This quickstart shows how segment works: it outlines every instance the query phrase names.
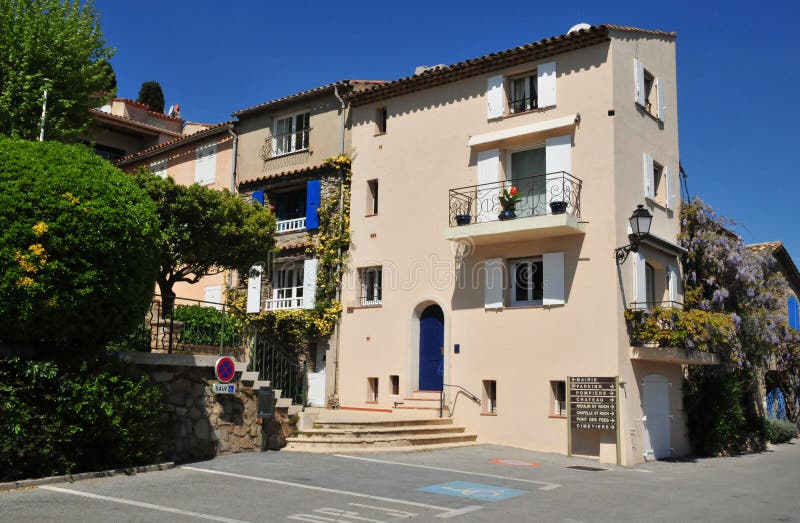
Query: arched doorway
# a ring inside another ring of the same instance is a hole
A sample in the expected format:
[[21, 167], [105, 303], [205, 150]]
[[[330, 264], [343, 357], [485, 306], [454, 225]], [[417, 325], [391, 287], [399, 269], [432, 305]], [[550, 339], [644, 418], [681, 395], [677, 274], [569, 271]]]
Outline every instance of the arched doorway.
[[419, 390], [438, 391], [442, 390], [443, 379], [444, 339], [444, 315], [440, 306], [435, 304], [425, 308], [420, 315], [419, 336]]
[[670, 384], [665, 376], [658, 374], [649, 374], [643, 380], [642, 392], [644, 436], [644, 443], [645, 459], [659, 459], [671, 456], [670, 437]]

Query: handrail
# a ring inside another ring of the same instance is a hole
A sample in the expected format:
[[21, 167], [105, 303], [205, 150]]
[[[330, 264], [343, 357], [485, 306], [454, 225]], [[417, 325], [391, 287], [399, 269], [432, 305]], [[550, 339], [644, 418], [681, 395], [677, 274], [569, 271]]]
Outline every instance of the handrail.
[[439, 418], [443, 418], [444, 394], [444, 387], [450, 387], [459, 389], [467, 395], [471, 400], [475, 402], [479, 405], [481, 405], [481, 400], [473, 393], [469, 391], [460, 385], [446, 384], [442, 383], [442, 389], [440, 392], [440, 399]]

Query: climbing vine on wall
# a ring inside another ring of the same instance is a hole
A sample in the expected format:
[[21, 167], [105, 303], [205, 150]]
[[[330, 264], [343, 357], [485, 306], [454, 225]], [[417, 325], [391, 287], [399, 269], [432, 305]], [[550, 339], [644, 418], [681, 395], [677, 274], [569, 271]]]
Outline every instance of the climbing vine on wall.
[[246, 293], [239, 288], [228, 293], [228, 303], [235, 314], [236, 320], [241, 327], [254, 329], [260, 335], [267, 336], [295, 354], [305, 354], [310, 344], [326, 338], [332, 334], [341, 314], [342, 308], [338, 293], [350, 240], [350, 187], [352, 174], [350, 157], [345, 154], [324, 160], [323, 166], [333, 169], [338, 176], [341, 184], [341, 195], [335, 191], [321, 201], [318, 209], [319, 229], [305, 253], [318, 260], [315, 309], [301, 309], [266, 311], [256, 314], [246, 314]]

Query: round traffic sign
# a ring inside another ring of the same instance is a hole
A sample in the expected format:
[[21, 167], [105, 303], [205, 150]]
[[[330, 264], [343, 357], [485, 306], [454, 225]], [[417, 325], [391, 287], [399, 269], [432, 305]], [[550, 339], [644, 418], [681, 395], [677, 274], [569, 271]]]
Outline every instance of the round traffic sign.
[[512, 466], [527, 466], [536, 467], [540, 466], [540, 463], [533, 461], [518, 459], [510, 459], [496, 458], [489, 461], [492, 463], [501, 465]]
[[230, 356], [222, 356], [215, 362], [215, 374], [218, 381], [224, 383], [230, 382], [235, 377], [235, 362]]

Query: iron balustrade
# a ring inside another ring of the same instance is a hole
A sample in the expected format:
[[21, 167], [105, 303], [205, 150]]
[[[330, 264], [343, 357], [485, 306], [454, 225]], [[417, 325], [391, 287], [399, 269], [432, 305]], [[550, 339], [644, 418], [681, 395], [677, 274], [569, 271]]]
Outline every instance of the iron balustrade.
[[307, 128], [295, 131], [271, 136], [267, 137], [260, 150], [260, 157], [265, 161], [298, 152], [307, 151], [310, 145], [310, 134], [311, 128]]
[[684, 305], [682, 302], [674, 301], [640, 301], [630, 303], [629, 309], [634, 310], [644, 310], [649, 311], [656, 307], [664, 309], [683, 309]]
[[538, 107], [538, 97], [534, 96], [527, 96], [517, 99], [511, 99], [510, 96], [508, 100], [509, 114], [515, 114], [524, 112], [539, 108]]
[[565, 213], [580, 217], [580, 196], [582, 184], [581, 180], [564, 171], [549, 173], [452, 189], [449, 192], [449, 226], [498, 221], [502, 208], [499, 200], [504, 191], [516, 187], [520, 199], [514, 210], [516, 217], [520, 218]]
[[281, 390], [281, 396], [292, 398], [293, 403], [305, 406], [307, 402], [307, 392], [308, 388], [307, 377], [307, 362], [300, 363], [276, 342], [254, 331], [252, 341], [249, 370], [258, 372], [260, 380], [270, 381], [270, 386], [274, 389]]

